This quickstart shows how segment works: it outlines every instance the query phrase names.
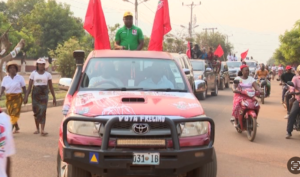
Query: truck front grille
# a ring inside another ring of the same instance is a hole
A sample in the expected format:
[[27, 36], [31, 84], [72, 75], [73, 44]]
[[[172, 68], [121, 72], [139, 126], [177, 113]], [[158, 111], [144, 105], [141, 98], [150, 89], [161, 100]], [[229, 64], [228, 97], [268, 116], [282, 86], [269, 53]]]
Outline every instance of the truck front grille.
[[[115, 123], [112, 127], [112, 129], [123, 129], [121, 130], [127, 129], [131, 129], [133, 124], [134, 123], [124, 122], [118, 122], [120, 123]], [[169, 129], [169, 128], [168, 124], [164, 123], [146, 123], [150, 126], [150, 130], [168, 129]]]

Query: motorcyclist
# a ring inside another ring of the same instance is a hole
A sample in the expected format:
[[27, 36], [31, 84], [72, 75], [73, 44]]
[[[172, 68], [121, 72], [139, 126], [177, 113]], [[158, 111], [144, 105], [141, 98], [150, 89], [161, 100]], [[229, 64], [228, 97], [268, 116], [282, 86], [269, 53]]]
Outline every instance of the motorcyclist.
[[272, 80], [274, 80], [276, 73], [276, 69], [277, 69], [274, 63], [272, 67], [271, 66], [272, 76]]
[[263, 64], [261, 64], [261, 69], [256, 72], [255, 77], [256, 78], [257, 76], [258, 80], [259, 83], [260, 79], [265, 79], [265, 80], [267, 84], [266, 86], [267, 86], [266, 96], [268, 97], [270, 94], [270, 84], [267, 78], [269, 74], [269, 72], [265, 69], [265, 65]]
[[278, 68], [278, 80], [277, 78], [278, 82], [281, 78], [281, 76], [284, 70], [283, 66], [280, 64]]
[[[295, 75], [296, 74], [292, 73], [292, 67], [288, 65], [288, 67], [287, 65], [285, 69], [287, 70], [286, 71], [285, 73], [281, 75], [281, 81], [280, 85], [285, 85], [287, 82], [292, 80], [292, 79]], [[283, 86], [282, 93], [282, 104], [284, 104], [284, 98], [285, 94], [287, 91], [288, 90], [287, 87]], [[289, 112], [289, 99], [286, 99], [286, 103], [285, 103], [287, 107], [287, 116], [286, 114], [285, 118], [288, 118]]]
[[234, 83], [232, 88], [234, 93], [233, 107], [232, 114], [233, 118], [231, 118], [231, 122], [234, 122], [234, 126], [237, 127], [237, 120], [240, 114], [242, 114], [240, 110], [241, 110], [240, 103], [244, 97], [243, 95], [239, 94], [244, 88], [254, 87], [255, 90], [261, 92], [261, 90], [260, 88], [255, 81], [255, 80], [253, 77], [249, 76], [249, 67], [246, 65], [241, 65], [240, 69], [241, 71], [242, 76], [239, 76], [234, 79], [234, 80], [238, 80], [242, 86], [240, 89], [238, 86], [239, 85]]
[[[297, 115], [300, 109], [299, 110], [300, 95], [295, 95], [296, 100], [295, 100], [293, 104], [288, 118], [287, 131], [286, 139], [287, 139], [291, 138], [292, 134], [291, 134], [293, 130], [293, 127], [295, 123]], [[296, 70], [296, 71], [298, 74], [293, 77], [292, 81], [294, 85], [293, 89], [292, 87], [292, 92], [300, 92], [300, 66], [299, 64]]]

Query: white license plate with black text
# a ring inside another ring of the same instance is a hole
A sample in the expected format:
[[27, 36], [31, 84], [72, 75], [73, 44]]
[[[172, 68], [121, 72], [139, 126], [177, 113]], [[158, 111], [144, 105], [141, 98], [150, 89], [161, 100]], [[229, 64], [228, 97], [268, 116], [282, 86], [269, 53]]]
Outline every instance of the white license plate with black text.
[[133, 153], [133, 164], [138, 165], [159, 165], [160, 160], [160, 156], [159, 153]]

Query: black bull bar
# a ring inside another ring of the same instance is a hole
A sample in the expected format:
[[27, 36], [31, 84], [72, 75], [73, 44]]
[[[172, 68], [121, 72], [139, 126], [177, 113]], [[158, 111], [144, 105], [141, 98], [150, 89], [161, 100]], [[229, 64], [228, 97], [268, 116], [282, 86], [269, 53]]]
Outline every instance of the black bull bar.
[[[77, 121], [96, 122], [104, 124], [105, 124], [105, 131], [102, 138], [101, 150], [104, 151], [108, 150], [110, 135], [111, 130], [113, 125], [118, 122], [119, 122], [119, 117], [115, 117], [110, 119], [98, 118], [90, 118], [74, 116], [69, 116], [71, 117], [66, 118], [63, 123], [63, 141], [64, 147], [70, 147], [70, 146], [67, 140], [67, 125], [69, 121]], [[210, 140], [208, 146], [209, 147], [211, 148], [213, 146], [215, 137], [215, 126], [214, 122], [211, 118], [207, 117], [190, 118], [184, 119], [186, 118], [176, 119], [171, 119], [167, 117], [165, 117], [165, 122], [169, 125], [171, 132], [171, 136], [174, 150], [180, 150], [180, 145], [178, 135], [176, 128], [176, 124], [180, 123], [191, 122], [202, 122], [206, 121], [210, 123]], [[139, 123], [143, 123], [141, 122], [136, 122]]]

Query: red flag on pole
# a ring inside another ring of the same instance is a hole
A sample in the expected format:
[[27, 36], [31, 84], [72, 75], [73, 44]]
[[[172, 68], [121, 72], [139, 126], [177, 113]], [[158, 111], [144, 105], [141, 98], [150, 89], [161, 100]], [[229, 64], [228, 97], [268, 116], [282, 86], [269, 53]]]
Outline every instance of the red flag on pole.
[[214, 54], [216, 56], [221, 57], [224, 53], [222, 48], [220, 44], [215, 51]]
[[157, 9], [155, 17], [151, 35], [148, 50], [151, 51], [162, 51], [163, 49], [163, 39], [164, 35], [168, 33], [172, 29], [170, 20], [169, 11], [168, 0], [159, 0]]
[[188, 42], [187, 47], [188, 48], [186, 52], [186, 54], [190, 60], [191, 58], [191, 53], [190, 46], [190, 42]]
[[85, 18], [84, 27], [84, 29], [90, 33], [94, 38], [94, 49], [96, 50], [107, 49], [111, 49], [109, 40], [108, 31], [106, 23], [105, 18], [100, 0], [90, 0], [89, 3]]
[[249, 50], [246, 51], [242, 53], [241, 54], [241, 59], [243, 60], [247, 57], [248, 51]]

